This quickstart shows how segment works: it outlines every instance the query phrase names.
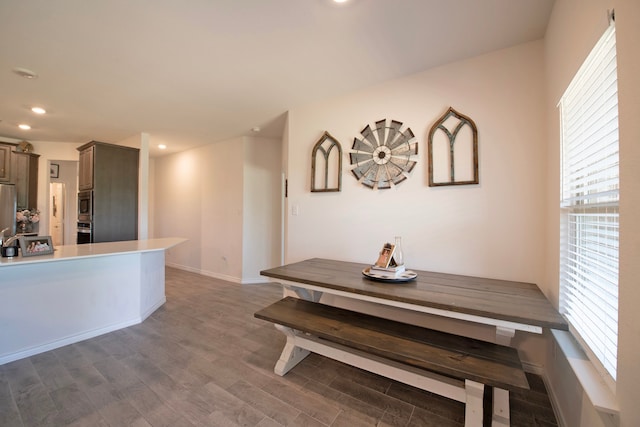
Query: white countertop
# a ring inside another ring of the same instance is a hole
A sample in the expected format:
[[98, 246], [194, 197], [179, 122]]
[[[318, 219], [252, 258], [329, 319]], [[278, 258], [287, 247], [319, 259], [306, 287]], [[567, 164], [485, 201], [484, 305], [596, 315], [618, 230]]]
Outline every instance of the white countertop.
[[74, 259], [109, 256], [135, 252], [145, 252], [165, 250], [184, 242], [188, 239], [182, 238], [160, 238], [156, 239], [139, 240], [72, 245], [55, 246], [53, 254], [24, 257], [18, 256], [12, 258], [0, 257], [0, 268], [15, 265], [22, 265], [36, 263], [54, 262]]

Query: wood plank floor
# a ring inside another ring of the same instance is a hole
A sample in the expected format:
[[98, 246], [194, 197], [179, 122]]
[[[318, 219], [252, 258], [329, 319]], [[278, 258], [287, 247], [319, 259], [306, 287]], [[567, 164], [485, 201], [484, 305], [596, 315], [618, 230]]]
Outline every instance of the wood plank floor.
[[[59, 426], [282, 426], [432, 426], [436, 427], [463, 426], [464, 410], [462, 404], [312, 354], [284, 377], [275, 376], [272, 369], [284, 345], [284, 337], [269, 323], [253, 318], [253, 312], [281, 298], [281, 290], [276, 284], [240, 285], [174, 269], [167, 269], [166, 280], [167, 303], [141, 324], [0, 366], [0, 427]], [[534, 375], [528, 375], [532, 390], [525, 393], [511, 393], [512, 427], [557, 426], [542, 379]]]

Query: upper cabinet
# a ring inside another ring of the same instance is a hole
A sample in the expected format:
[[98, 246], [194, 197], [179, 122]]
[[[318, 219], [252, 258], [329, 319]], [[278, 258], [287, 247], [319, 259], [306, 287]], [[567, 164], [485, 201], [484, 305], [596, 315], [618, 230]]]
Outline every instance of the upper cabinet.
[[13, 146], [0, 143], [0, 182], [10, 182], [12, 177], [11, 176], [11, 154]]
[[[37, 209], [38, 179], [38, 173], [39, 155], [30, 152], [33, 147], [27, 152], [23, 151], [21, 144], [16, 144], [4, 142], [0, 142], [0, 183], [6, 183], [15, 184], [17, 199], [17, 207], [20, 209]], [[25, 140], [24, 144], [30, 145]]]
[[13, 152], [13, 157], [15, 160], [13, 172], [13, 181], [16, 185], [17, 205], [18, 209], [32, 209], [37, 207], [38, 181], [38, 171], [39, 155], [31, 153]]
[[91, 190], [94, 185], [94, 157], [95, 145], [85, 146], [80, 148], [79, 159], [79, 190]]

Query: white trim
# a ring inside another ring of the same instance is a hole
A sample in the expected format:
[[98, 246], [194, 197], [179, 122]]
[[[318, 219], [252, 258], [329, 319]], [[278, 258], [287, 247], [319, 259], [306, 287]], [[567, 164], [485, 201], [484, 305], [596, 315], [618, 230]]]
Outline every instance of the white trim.
[[558, 346], [562, 351], [582, 387], [584, 392], [588, 397], [594, 407], [599, 412], [614, 417], [619, 416], [619, 407], [617, 399], [615, 395], [589, 359], [570, 333], [567, 331], [551, 330], [553, 336]]
[[[174, 268], [185, 271], [198, 274], [205, 276], [239, 284], [243, 284], [244, 283], [242, 279], [237, 277], [217, 273], [205, 270], [195, 268], [187, 266], [181, 264], [177, 264], [169, 262], [165, 263], [169, 267]], [[260, 282], [264, 283], [264, 279]]]
[[92, 338], [111, 332], [124, 328], [139, 324], [144, 320], [144, 317], [139, 317], [127, 321], [114, 324], [101, 328], [96, 329], [78, 334], [68, 336], [45, 344], [36, 346], [16, 352], [6, 354], [0, 357], [0, 365], [52, 350]]

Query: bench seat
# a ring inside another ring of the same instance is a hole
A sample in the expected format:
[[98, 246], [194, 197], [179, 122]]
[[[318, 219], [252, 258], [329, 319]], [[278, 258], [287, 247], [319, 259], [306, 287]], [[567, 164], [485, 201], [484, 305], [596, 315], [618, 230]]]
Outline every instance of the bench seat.
[[[528, 382], [516, 349], [470, 338], [429, 329], [292, 297], [287, 297], [255, 313], [256, 318], [272, 322], [287, 336], [287, 344], [274, 370], [279, 375], [284, 375], [311, 352], [317, 353], [459, 401], [466, 404], [465, 426], [478, 426], [482, 424], [483, 392], [485, 385], [504, 390], [516, 390], [529, 389]], [[494, 408], [494, 425], [509, 425], [508, 397], [506, 405], [497, 416]]]

